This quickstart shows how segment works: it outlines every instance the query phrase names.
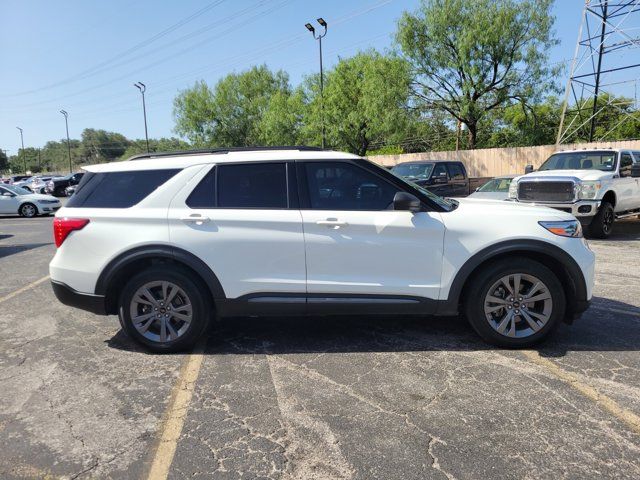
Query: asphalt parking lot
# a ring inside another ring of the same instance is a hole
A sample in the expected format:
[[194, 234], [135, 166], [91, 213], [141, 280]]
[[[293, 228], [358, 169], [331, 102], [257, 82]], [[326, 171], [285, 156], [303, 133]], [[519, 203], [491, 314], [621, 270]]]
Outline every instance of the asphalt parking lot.
[[595, 297], [592, 307], [574, 326], [562, 325], [551, 341], [534, 351], [505, 351], [486, 346], [461, 319], [397, 318], [230, 319], [214, 325], [202, 347], [185, 355], [154, 355], [142, 351], [122, 334], [116, 317], [99, 317], [63, 306], [55, 300], [48, 282], [48, 263], [54, 252], [50, 218], [0, 217], [0, 478], [275, 478], [316, 479], [627, 478], [640, 479], [640, 221], [620, 222], [611, 240], [589, 242], [598, 255]]

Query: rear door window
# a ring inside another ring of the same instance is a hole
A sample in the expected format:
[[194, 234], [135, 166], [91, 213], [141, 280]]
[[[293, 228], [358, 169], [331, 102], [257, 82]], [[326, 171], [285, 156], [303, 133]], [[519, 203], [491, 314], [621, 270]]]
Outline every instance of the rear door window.
[[288, 208], [287, 169], [287, 164], [283, 162], [261, 163], [223, 164], [217, 166], [217, 208], [234, 208], [283, 209]]
[[89, 173], [85, 175], [75, 193], [67, 203], [67, 207], [78, 208], [128, 208], [140, 202], [160, 186], [181, 170], [178, 169], [164, 169], [160, 170], [152, 170], [117, 172]]

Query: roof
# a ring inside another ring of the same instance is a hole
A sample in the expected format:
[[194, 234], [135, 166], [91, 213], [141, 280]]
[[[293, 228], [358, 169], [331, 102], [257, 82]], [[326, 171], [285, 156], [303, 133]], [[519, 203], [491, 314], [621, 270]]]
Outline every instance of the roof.
[[608, 152], [612, 153], [622, 151], [638, 151], [637, 149], [631, 148], [620, 148], [604, 147], [599, 148], [591, 148], [577, 149], [557, 150], [553, 152], [554, 154], [561, 153], [578, 153], [599, 152]]
[[135, 161], [113, 162], [82, 167], [85, 171], [97, 172], [133, 171], [157, 169], [184, 168], [196, 165], [235, 162], [246, 162], [272, 160], [317, 160], [356, 159], [361, 157], [348, 153], [331, 151], [305, 147], [295, 147], [287, 148], [281, 147], [279, 148], [226, 149], [215, 149], [203, 151], [188, 151], [184, 152], [154, 153], [135, 156], [130, 159]]
[[401, 162], [395, 165], [396, 166], [402, 165], [421, 164], [441, 163], [444, 162], [461, 162], [460, 160], [450, 159], [434, 159], [432, 160], [413, 160], [411, 161]]

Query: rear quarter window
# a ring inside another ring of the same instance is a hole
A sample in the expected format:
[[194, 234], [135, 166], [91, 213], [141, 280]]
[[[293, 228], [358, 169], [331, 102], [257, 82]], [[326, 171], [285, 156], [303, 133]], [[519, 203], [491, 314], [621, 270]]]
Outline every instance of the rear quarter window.
[[80, 183], [75, 193], [70, 199], [66, 206], [73, 208], [128, 208], [138, 203], [180, 171], [179, 169], [163, 169], [161, 170], [151, 170], [120, 172], [87, 173]]

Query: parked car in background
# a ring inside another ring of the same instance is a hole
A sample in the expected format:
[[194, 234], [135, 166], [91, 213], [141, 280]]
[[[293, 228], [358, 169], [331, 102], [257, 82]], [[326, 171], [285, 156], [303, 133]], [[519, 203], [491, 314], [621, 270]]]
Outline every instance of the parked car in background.
[[423, 161], [414, 161], [401, 163], [395, 166], [391, 169], [392, 173], [401, 177], [442, 197], [464, 197], [469, 195], [470, 185], [465, 166], [461, 161], [437, 161], [425, 160]]
[[68, 186], [65, 190], [65, 195], [68, 197], [72, 196], [75, 192], [76, 191], [77, 185], [71, 185], [73, 186]]
[[23, 185], [23, 188], [25, 188], [33, 193], [38, 193], [43, 194], [45, 193], [46, 185], [48, 181], [52, 180], [53, 176], [35, 176], [30, 178], [27, 184]]
[[508, 199], [510, 185], [512, 180], [516, 175], [507, 175], [505, 176], [495, 177], [476, 189], [469, 197], [481, 199], [502, 200]]
[[536, 172], [532, 172], [532, 166], [527, 166], [527, 174], [515, 178], [510, 186], [509, 197], [515, 201], [546, 206], [570, 213], [579, 219], [588, 233], [595, 238], [607, 238], [612, 232], [615, 219], [640, 215], [640, 151], [623, 149], [592, 149], [583, 150], [560, 151], [551, 155]]
[[31, 193], [21, 187], [17, 187], [13, 185], [0, 185], [0, 214], [17, 214], [24, 217], [33, 217], [37, 215], [47, 215], [56, 212], [61, 206], [61, 202], [56, 198], [49, 195], [37, 194]]
[[212, 316], [335, 314], [432, 314], [450, 316], [463, 313], [481, 337], [497, 346], [524, 347], [543, 340], [562, 320], [573, 321], [588, 307], [592, 294], [595, 256], [583, 240], [580, 223], [569, 213], [508, 202], [466, 199], [446, 200], [356, 155], [294, 146], [288, 149], [216, 149], [207, 153], [143, 154], [129, 161], [87, 166], [84, 180], [52, 223], [57, 251], [49, 267], [54, 293], [62, 303], [100, 314], [118, 314], [125, 333], [151, 349], [165, 352], [188, 348], [200, 339]]
[[32, 177], [32, 175], [16, 175], [9, 177], [9, 184], [11, 184], [13, 185], [14, 183], [22, 181], [28, 179]]
[[57, 197], [65, 196], [65, 189], [69, 186], [77, 185], [83, 177], [84, 173], [82, 172], [78, 172], [62, 177], [54, 178], [49, 181], [46, 186], [45, 192], [53, 195]]
[[28, 191], [30, 191], [29, 186], [33, 178], [32, 176], [28, 176], [30, 177], [26, 177], [19, 180], [15, 180], [10, 184], [16, 187], [23, 188]]

